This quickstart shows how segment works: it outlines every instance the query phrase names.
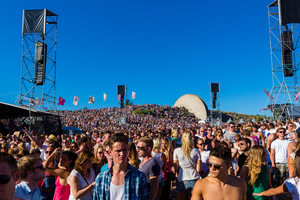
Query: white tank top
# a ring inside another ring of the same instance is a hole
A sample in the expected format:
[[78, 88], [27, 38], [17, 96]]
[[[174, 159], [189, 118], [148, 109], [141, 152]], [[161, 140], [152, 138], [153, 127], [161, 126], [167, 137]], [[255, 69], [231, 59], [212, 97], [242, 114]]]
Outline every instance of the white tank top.
[[125, 200], [124, 191], [124, 184], [119, 186], [117, 186], [112, 183], [110, 185], [110, 199], [113, 200]]

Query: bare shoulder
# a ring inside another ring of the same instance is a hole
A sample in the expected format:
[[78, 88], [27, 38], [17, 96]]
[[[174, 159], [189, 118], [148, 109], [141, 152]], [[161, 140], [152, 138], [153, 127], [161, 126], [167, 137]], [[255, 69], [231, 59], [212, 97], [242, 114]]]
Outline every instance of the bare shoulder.
[[209, 185], [210, 181], [210, 179], [209, 181], [210, 177], [206, 177], [206, 178], [201, 179], [196, 182], [194, 188], [194, 189], [201, 190], [201, 191], [205, 190], [205, 187]]
[[208, 177], [206, 177], [206, 178], [198, 180], [195, 184], [193, 190], [191, 200], [200, 200], [202, 199], [205, 192], [206, 190], [207, 192], [206, 188], [209, 184], [208, 185], [209, 180], [208, 182]]
[[228, 184], [233, 186], [243, 188], [247, 188], [247, 185], [244, 179], [231, 175], [228, 175]]

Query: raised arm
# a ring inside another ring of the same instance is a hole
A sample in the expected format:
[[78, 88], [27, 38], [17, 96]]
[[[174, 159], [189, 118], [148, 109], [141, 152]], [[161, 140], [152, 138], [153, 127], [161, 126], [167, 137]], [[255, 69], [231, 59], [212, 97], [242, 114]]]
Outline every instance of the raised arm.
[[60, 150], [62, 149], [59, 148], [55, 149], [53, 153], [47, 158], [43, 165], [46, 170], [46, 174], [47, 173], [54, 176], [60, 176], [62, 178], [67, 178], [69, 176], [70, 172], [64, 169], [57, 169], [49, 168], [50, 163], [53, 161], [54, 161], [55, 157], [62, 151]]

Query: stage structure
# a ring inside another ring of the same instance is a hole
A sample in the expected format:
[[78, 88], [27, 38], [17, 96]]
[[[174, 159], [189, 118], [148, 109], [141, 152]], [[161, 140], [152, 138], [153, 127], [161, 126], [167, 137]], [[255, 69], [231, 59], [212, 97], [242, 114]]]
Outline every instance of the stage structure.
[[40, 110], [56, 110], [56, 100], [55, 96], [56, 82], [56, 57], [57, 35], [57, 15], [46, 9], [42, 9], [38, 10], [23, 10], [22, 39], [22, 52], [21, 75], [20, 95], [17, 99], [16, 104], [22, 106]]
[[293, 118], [294, 114], [293, 113], [294, 107], [299, 106], [299, 100], [297, 100], [296, 95], [300, 92], [300, 88], [298, 87], [299, 79], [298, 72], [299, 68], [300, 54], [299, 46], [300, 42], [300, 0], [276, 0], [268, 6], [269, 33], [270, 41], [271, 60], [272, 72], [272, 89], [265, 107], [271, 111], [275, 119], [288, 119]]
[[221, 126], [222, 124], [222, 115], [220, 109], [220, 87], [219, 83], [210, 83], [210, 99], [211, 105], [210, 116], [210, 120], [211, 126]]

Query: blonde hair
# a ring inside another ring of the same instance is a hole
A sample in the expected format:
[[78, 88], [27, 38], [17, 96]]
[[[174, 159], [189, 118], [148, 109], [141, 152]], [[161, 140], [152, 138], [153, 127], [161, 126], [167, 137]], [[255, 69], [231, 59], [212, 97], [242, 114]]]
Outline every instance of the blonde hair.
[[161, 147], [161, 142], [158, 138], [154, 138], [153, 141], [153, 150], [157, 149], [158, 150], [160, 151]]
[[223, 133], [221, 129], [217, 129], [215, 133], [214, 134], [215, 138], [216, 137], [220, 135], [223, 136]]
[[29, 171], [34, 171], [34, 166], [37, 161], [41, 161], [42, 163], [42, 159], [40, 157], [33, 155], [27, 155], [20, 158], [17, 163], [18, 169], [20, 172], [20, 179], [22, 180], [26, 180]]
[[133, 142], [129, 142], [128, 144], [130, 152], [128, 156], [129, 160], [129, 163], [134, 167], [138, 169], [141, 161], [139, 160], [137, 150], [136, 152], [136, 147], [134, 143]]
[[172, 138], [177, 138], [179, 134], [178, 135], [178, 130], [176, 129], [172, 129], [172, 130], [171, 134]]
[[192, 146], [193, 148], [192, 134], [189, 132], [184, 132], [182, 135], [182, 149], [184, 153], [189, 160], [191, 159], [190, 156]]
[[83, 168], [85, 161], [86, 161], [90, 158], [93, 158], [94, 156], [92, 152], [86, 150], [82, 152], [81, 152], [79, 156], [76, 160], [74, 168], [76, 170], [80, 173], [83, 174]]
[[101, 149], [103, 150], [101, 151], [105, 151], [103, 148], [103, 146], [99, 144], [99, 146], [98, 144], [94, 151], [94, 158], [93, 163], [97, 163], [101, 160], [98, 159], [97, 153], [98, 155], [98, 150]]
[[247, 159], [246, 163], [247, 163], [249, 169], [248, 178], [248, 183], [253, 186], [255, 185], [256, 180], [261, 172], [262, 160], [262, 155], [264, 154], [264, 150], [262, 146], [258, 145], [254, 145], [250, 150], [250, 153], [248, 158]]

